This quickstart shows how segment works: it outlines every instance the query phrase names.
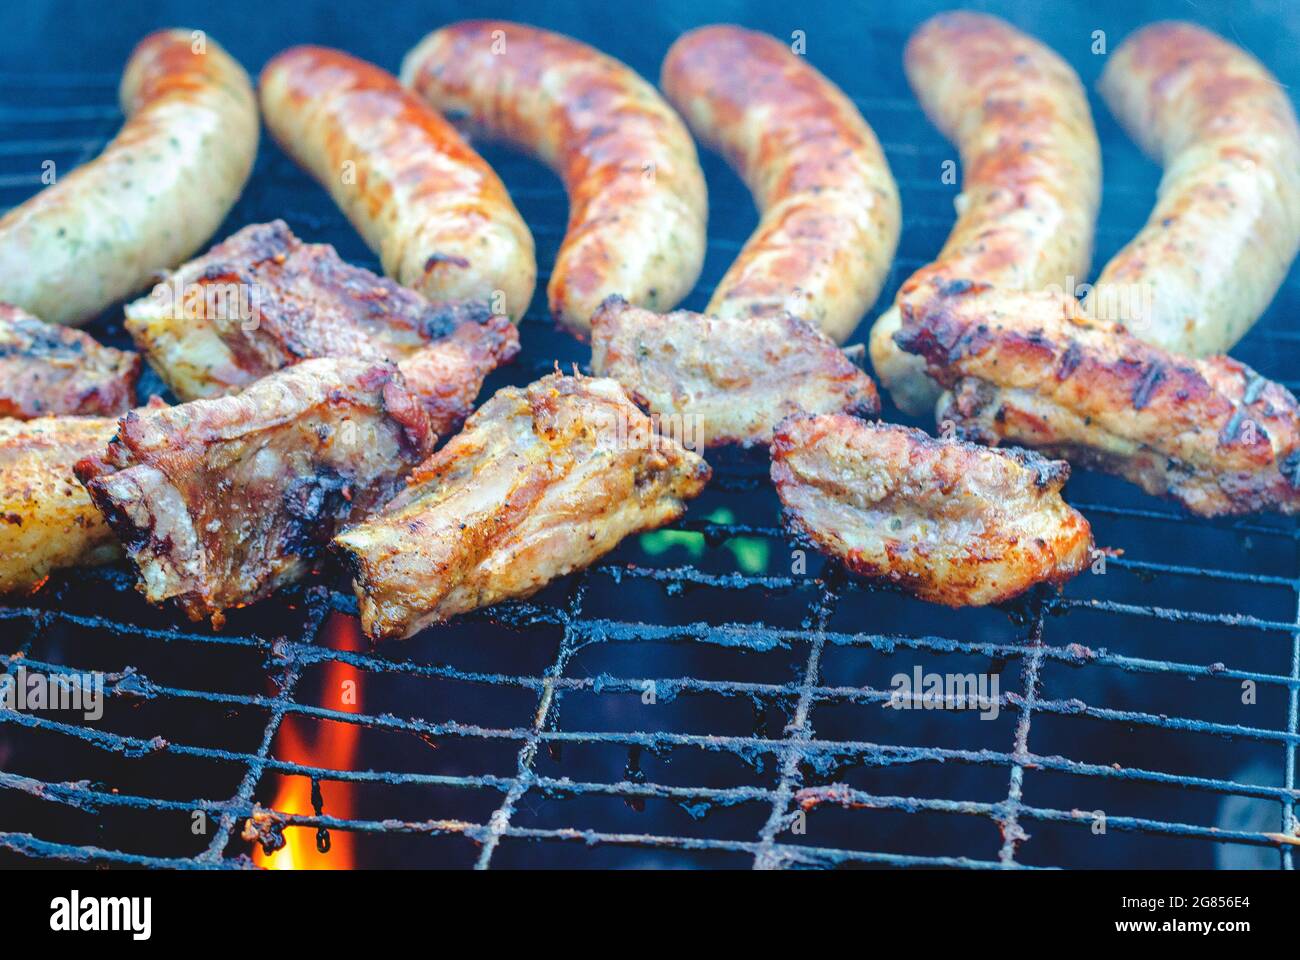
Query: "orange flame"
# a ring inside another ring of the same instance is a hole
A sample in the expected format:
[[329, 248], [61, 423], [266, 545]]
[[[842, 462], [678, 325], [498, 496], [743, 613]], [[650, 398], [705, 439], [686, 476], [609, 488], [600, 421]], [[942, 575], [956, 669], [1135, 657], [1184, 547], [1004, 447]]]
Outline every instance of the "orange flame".
[[[281, 723], [272, 752], [278, 759], [324, 768], [351, 769], [357, 752], [360, 730], [355, 724], [287, 715]], [[330, 850], [324, 854], [318, 850], [316, 828], [291, 827], [284, 830], [285, 846], [268, 856], [258, 844], [253, 854], [256, 865], [270, 869], [348, 869], [354, 866], [354, 835], [345, 831], [330, 831]], [[360, 712], [361, 671], [349, 665], [333, 661], [325, 663], [320, 706], [352, 713]], [[313, 815], [310, 779], [300, 776], [281, 776], [272, 809], [282, 813]], [[365, 649], [358, 619], [333, 613], [321, 632], [321, 644], [331, 649], [358, 652]], [[353, 783], [327, 781], [321, 784], [325, 815], [344, 818], [352, 816]]]

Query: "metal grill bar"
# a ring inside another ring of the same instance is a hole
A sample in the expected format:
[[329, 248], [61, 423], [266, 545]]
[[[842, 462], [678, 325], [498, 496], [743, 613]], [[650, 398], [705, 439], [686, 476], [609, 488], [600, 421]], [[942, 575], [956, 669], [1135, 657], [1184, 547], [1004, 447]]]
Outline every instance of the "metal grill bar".
[[[301, 678], [305, 664], [292, 654], [276, 683], [277, 694], [272, 702], [270, 717], [266, 725], [256, 755], [250, 759], [238, 789], [230, 804], [245, 805], [250, 801], [257, 785], [266, 768], [271, 746], [286, 714], [294, 704], [291, 698]], [[217, 831], [207, 849], [198, 858], [205, 863], [219, 860], [224, 853], [238, 820], [227, 811], [222, 811]], [[304, 638], [315, 639], [329, 610], [323, 603], [315, 602], [309, 604], [309, 612], [303, 632]], [[316, 595], [309, 592], [309, 601]]]
[[783, 861], [777, 851], [776, 835], [789, 827], [790, 805], [796, 785], [801, 781], [800, 764], [808, 755], [805, 751], [812, 738], [810, 714], [814, 701], [814, 691], [819, 673], [821, 656], [825, 641], [825, 628], [837, 597], [835, 587], [827, 583], [819, 597], [810, 607], [806, 623], [813, 632], [798, 694], [798, 703], [793, 721], [786, 727], [787, 737], [782, 746], [782, 770], [778, 788], [773, 795], [770, 814], [760, 834], [760, 842], [754, 858], [754, 867], [761, 869], [771, 869], [781, 866]]
[[[1297, 828], [1296, 805], [1297, 798], [1300, 794], [1296, 789], [1296, 742], [1294, 738], [1300, 728], [1300, 685], [1292, 684], [1288, 694], [1288, 731], [1293, 737], [1285, 746], [1284, 777], [1284, 787], [1286, 791], [1282, 805], [1283, 811], [1281, 833], [1283, 837], [1300, 836], [1300, 832]], [[1291, 664], [1291, 680], [1300, 679], [1300, 582], [1297, 582], [1297, 631], [1293, 636]], [[1294, 870], [1294, 855], [1291, 845], [1284, 845], [1281, 852], [1283, 869]]]
[[[774, 833], [785, 829], [790, 800], [807, 810], [826, 802], [841, 806], [908, 812], [927, 811], [986, 817], [995, 821], [1011, 837], [1025, 839], [1017, 818], [1088, 826], [1095, 816], [1089, 811], [1048, 809], [1024, 805], [1018, 799], [1001, 804], [880, 795], [841, 786], [804, 788], [796, 792], [747, 787], [728, 790], [689, 790], [653, 784], [581, 784], [538, 777], [533, 786], [550, 795], [600, 793], [612, 796], [705, 801], [719, 806], [764, 799], [780, 805]], [[482, 842], [486, 851], [492, 837], [511, 836], [612, 842], [612, 835], [596, 831], [560, 830], [532, 830], [510, 826], [494, 815], [487, 825], [451, 820], [409, 822], [377, 821], [319, 815], [278, 813], [274, 816], [279, 827], [308, 827], [364, 833], [463, 834]], [[51, 785], [0, 774], [0, 783], [11, 789], [18, 789], [93, 812], [110, 806], [187, 813], [199, 809], [242, 821], [265, 811], [247, 802], [173, 801], [93, 791], [64, 795], [66, 785]], [[704, 844], [697, 849], [715, 849], [753, 853], [756, 862], [768, 866], [800, 861], [809, 851], [820, 857], [832, 854], [838, 859], [870, 862], [878, 856], [893, 861], [937, 864], [954, 858], [916, 858], [780, 844], [765, 839], [757, 844], [731, 841], [693, 841], [689, 838], [625, 834], [622, 842], [649, 845]], [[1277, 840], [1261, 834], [1123, 816], [1107, 818], [1108, 827], [1126, 831], [1158, 833], [1259, 846], [1273, 846]], [[66, 859], [94, 859], [98, 856], [78, 856], [77, 851], [98, 855], [101, 848], [58, 845]], [[515, 779], [494, 778], [494, 782], [481, 784], [498, 787], [508, 797], [520, 798]], [[34, 839], [25, 834], [0, 833], [0, 847], [32, 843]], [[1014, 861], [1013, 849], [996, 864], [1005, 867], [1024, 867]]]
[[[28, 856], [77, 863], [100, 862], [165, 869], [203, 868], [232, 869], [250, 868], [253, 864], [245, 858], [221, 861], [210, 865], [183, 859], [142, 856], [91, 846], [75, 846], [38, 840], [26, 834], [0, 833], [0, 847]], [[760, 844], [750, 842], [636, 834], [615, 834], [598, 831], [506, 827], [501, 834], [522, 839], [577, 842], [590, 847], [600, 844], [646, 848], [755, 854]], [[789, 864], [810, 867], [829, 867], [852, 863], [899, 867], [924, 867], [958, 869], [977, 869], [998, 866], [992, 863], [964, 857], [934, 857], [876, 853], [833, 848], [795, 847], [789, 851]], [[391, 832], [372, 823], [373, 831], [366, 831], [362, 825], [322, 816], [300, 825], [352, 830], [356, 832]], [[464, 829], [446, 830], [475, 838], [483, 831], [469, 825], [447, 824]]]
[[490, 829], [475, 866], [479, 869], [488, 869], [501, 837], [511, 829], [510, 819], [514, 814], [518, 803], [534, 783], [534, 765], [539, 745], [543, 740], [545, 728], [556, 702], [556, 689], [565, 668], [575, 649], [574, 635], [571, 629], [572, 621], [580, 615], [587, 579], [585, 572], [578, 579], [564, 618], [564, 633], [556, 659], [545, 675], [533, 724], [524, 741], [517, 758], [517, 774], [500, 806], [489, 820]]
[[[648, 783], [583, 783], [538, 776], [532, 785], [549, 796], [597, 794], [627, 798], [664, 799], [686, 804], [702, 802], [717, 807], [755, 801], [792, 801], [806, 810], [822, 804], [911, 812], [922, 810], [988, 817], [1003, 824], [1009, 817], [1008, 804], [882, 795], [840, 785], [806, 787], [791, 793], [759, 787], [744, 787], [723, 789], [687, 788]], [[91, 812], [113, 807], [189, 813], [197, 809], [247, 820], [261, 809], [247, 802], [201, 800], [179, 801], [80, 789], [0, 773], [0, 781], [4, 786]], [[372, 832], [437, 833], [467, 833], [479, 831], [487, 835], [502, 835], [490, 824], [475, 824], [456, 821], [393, 822], [333, 817], [324, 815], [277, 813], [281, 825], [335, 828]], [[1275, 841], [1263, 835], [1239, 831], [1225, 831], [1193, 824], [1169, 824], [1143, 818], [1119, 817], [1113, 821], [1117, 829], [1177, 833], [1263, 846], [1271, 846]], [[1091, 824], [1092, 812], [1055, 810], [1016, 804], [1015, 815], [1035, 820]], [[515, 778], [454, 778], [435, 777], [436, 786], [493, 787], [508, 796], [516, 788]], [[783, 830], [789, 811], [782, 807], [776, 832]], [[761, 846], [764, 852], [775, 848], [774, 843]], [[473, 785], [455, 782], [466, 779], [475, 779]]]
[[[1026, 752], [1019, 755], [990, 750], [975, 751], [928, 747], [900, 747], [872, 743], [826, 742], [824, 748], [810, 743], [808, 751], [885, 766], [929, 762], [999, 767], [1022, 766], [1087, 776], [1187, 788], [1214, 793], [1228, 793], [1284, 802], [1297, 800], [1297, 791], [1289, 787], [1272, 787], [1138, 769], [1090, 764]], [[443, 787], [470, 790], [491, 788], [507, 794], [516, 784], [516, 778], [490, 775], [450, 775], [327, 768], [230, 751], [130, 737], [93, 736], [78, 726], [36, 719], [27, 725], [80, 738], [99, 748], [137, 757], [162, 752], [246, 765], [263, 759], [267, 771], [321, 781]], [[535, 776], [532, 784], [547, 795], [599, 793], [604, 795], [693, 801], [725, 806], [752, 800], [773, 800], [777, 792], [763, 787], [715, 788], [630, 782], [594, 783]], [[0, 786], [87, 809], [109, 806], [182, 810], [253, 810], [244, 800], [198, 800], [182, 802], [104, 792], [82, 783], [52, 783], [0, 772]], [[542, 735], [539, 740], [580, 743], [603, 741], [651, 748], [692, 746], [743, 755], [761, 753], [781, 755], [783, 742], [740, 737], [720, 738], [665, 734], [663, 743], [642, 734], [620, 735], [577, 731]], [[528, 730], [491, 730], [469, 728], [454, 732], [479, 738], [525, 739]], [[795, 796], [820, 800], [837, 797], [843, 786], [803, 788]], [[940, 809], [947, 801], [930, 798], [908, 797], [915, 809]], [[372, 727], [374, 717], [360, 717], [356, 723]], [[1252, 834], [1262, 843], [1277, 843], [1263, 834]], [[344, 715], [328, 718], [345, 722]]]
[[1019, 817], [1025, 811], [1022, 803], [1025, 760], [1028, 754], [1028, 740], [1033, 710], [1035, 706], [1042, 660], [1043, 613], [1040, 607], [1034, 623], [1030, 644], [1033, 652], [1022, 662], [1022, 673], [1024, 677], [1024, 692], [1013, 747], [1013, 758], [1006, 801], [1000, 806], [997, 820], [1003, 840], [998, 856], [1000, 863], [1008, 867], [1014, 865], [1017, 844], [1030, 839], [1019, 823]]
[[[1244, 680], [1296, 689], [1300, 684], [1296, 677], [1233, 669], [1219, 664], [1201, 665], [1117, 655], [1076, 644], [1061, 648], [990, 642], [967, 642], [947, 638], [823, 631], [818, 635], [840, 646], [867, 647], [885, 653], [904, 648], [944, 654], [963, 653], [1003, 660], [1032, 655], [1074, 666], [1109, 665], [1133, 673], [1163, 673], [1194, 677]], [[537, 677], [460, 670], [319, 647], [306, 642], [274, 641], [275, 648], [290, 654], [298, 667], [327, 662], [343, 663], [365, 670], [538, 690], [599, 688], [611, 692], [634, 692], [646, 679]], [[790, 649], [809, 640], [805, 631], [741, 625], [710, 625], [701, 623], [673, 626], [602, 619], [568, 621], [574, 638], [607, 642], [701, 642], [753, 650]], [[232, 704], [275, 706], [280, 698], [212, 693], [157, 685], [136, 670], [113, 677], [107, 690], [133, 696], [185, 697]], [[690, 677], [654, 681], [673, 691], [795, 696], [803, 689], [801, 685], [698, 680]], [[128, 632], [150, 637], [271, 650], [272, 641], [235, 635], [208, 637], [178, 632], [139, 629]], [[889, 697], [889, 692], [862, 687], [812, 687], [819, 698], [837, 697], [872, 702]], [[108, 621], [53, 611], [7, 610], [0, 612], [0, 620], [30, 615], [102, 628]], [[23, 655], [21, 662], [55, 674], [85, 672], [73, 666], [42, 661]], [[346, 595], [334, 594], [331, 606], [356, 612]], [[551, 610], [519, 604], [516, 610], [529, 610], [532, 616], [545, 617]], [[0, 658], [0, 663], [13, 663], [17, 658]], [[286, 706], [291, 712], [299, 707], [290, 701]]]

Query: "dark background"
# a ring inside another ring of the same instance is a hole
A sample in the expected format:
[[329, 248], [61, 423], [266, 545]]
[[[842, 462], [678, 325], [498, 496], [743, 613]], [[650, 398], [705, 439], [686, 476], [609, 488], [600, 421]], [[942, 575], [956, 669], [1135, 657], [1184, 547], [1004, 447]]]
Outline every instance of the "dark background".
[[1195, 20], [1250, 48], [1289, 87], [1300, 77], [1300, 4], [1283, 2], [1215, 2], [1211, 0], [1114, 0], [1107, 2], [948, 3], [931, 1], [837, 3], [813, 0], [620, 2], [616, 0], [551, 0], [544, 2], [477, 0], [371, 3], [349, 0], [173, 2], [110, 2], [9, 0], [0, 16], [3, 72], [68, 70], [118, 73], [134, 42], [150, 28], [184, 26], [206, 29], [251, 70], [256, 70], [278, 51], [296, 43], [334, 44], [395, 71], [403, 54], [425, 33], [453, 20], [481, 16], [516, 19], [565, 32], [592, 43], [654, 78], [663, 53], [677, 34], [694, 26], [729, 20], [784, 36], [796, 28], [808, 32], [808, 55], [821, 70], [840, 82], [866, 71], [902, 75], [896, 39], [936, 12], [961, 6], [997, 13], [1052, 45], [1071, 62], [1086, 83], [1094, 81], [1103, 61], [1088, 54], [1092, 30], [1105, 29], [1112, 46], [1144, 22], [1167, 17]]

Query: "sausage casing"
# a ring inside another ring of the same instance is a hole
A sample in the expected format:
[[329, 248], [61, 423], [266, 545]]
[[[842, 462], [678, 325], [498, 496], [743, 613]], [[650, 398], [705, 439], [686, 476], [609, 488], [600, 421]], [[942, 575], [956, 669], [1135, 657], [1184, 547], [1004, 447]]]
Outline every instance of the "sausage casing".
[[1226, 352], [1249, 330], [1281, 285], [1300, 245], [1300, 127], [1286, 91], [1256, 58], [1203, 28], [1184, 22], [1161, 22], [1143, 28], [1114, 50], [1101, 77], [1100, 91], [1121, 124], [1146, 152], [1165, 166], [1154, 209], [1142, 231], [1106, 265], [1085, 304], [1088, 312], [1102, 319], [1123, 321], [1133, 334], [1164, 349], [1197, 357]]
[[300, 45], [278, 55], [264, 68], [260, 80], [260, 98], [267, 126], [275, 140], [326, 188], [381, 261], [385, 274], [435, 300], [482, 299], [518, 321], [528, 306], [537, 279], [533, 238], [498, 176], [443, 117], [378, 67], [333, 49]]
[[50, 322], [77, 324], [89, 321], [109, 305], [146, 286], [155, 273], [177, 266], [212, 236], [238, 198], [252, 168], [258, 141], [258, 111], [247, 73], [215, 41], [198, 31], [175, 29], [156, 32], [140, 42], [128, 62], [119, 90], [126, 121], [116, 137], [95, 160], [77, 168], [0, 219], [0, 299], [17, 305]]
[[[927, 116], [957, 146], [962, 162], [962, 191], [957, 200], [958, 219], [937, 258], [905, 282], [900, 298], [922, 281], [936, 276], [971, 279], [1016, 291], [1068, 284], [1087, 275], [1100, 190], [1100, 151], [1085, 93], [1076, 74], [1054, 51], [995, 17], [961, 10], [934, 17], [919, 28], [907, 45], [904, 68]], [[900, 408], [916, 416], [929, 411], [940, 394], [937, 386], [927, 378], [919, 359], [903, 353], [892, 340], [900, 321], [897, 304], [879, 318], [872, 330], [870, 349], [875, 371]]]
[[841, 343], [850, 336], [881, 291], [897, 246], [901, 214], [897, 187], [877, 138], [851, 101], [832, 83], [775, 37], [721, 24], [692, 31], [673, 44], [663, 63], [661, 85], [699, 141], [723, 154], [750, 189], [762, 214], [760, 223], [717, 287], [704, 312], [725, 318], [789, 312], [813, 324]]
[[508, 21], [466, 21], [432, 32], [403, 59], [401, 80], [447, 115], [464, 118], [471, 132], [505, 141], [537, 157], [561, 176], [570, 199], [569, 225], [547, 286], [551, 314], [580, 336], [589, 331], [591, 314], [607, 296], [619, 294], [633, 304], [664, 312], [676, 304], [692, 289], [701, 269], [706, 243], [707, 198], [702, 171], [689, 133], [679, 117], [650, 84], [620, 62], [568, 37]]

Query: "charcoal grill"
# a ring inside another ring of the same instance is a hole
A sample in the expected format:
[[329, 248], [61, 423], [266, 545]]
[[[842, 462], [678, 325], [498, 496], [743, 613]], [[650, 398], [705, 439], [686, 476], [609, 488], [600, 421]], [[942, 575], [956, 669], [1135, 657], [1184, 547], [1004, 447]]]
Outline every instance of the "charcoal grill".
[[[0, 669], [106, 672], [107, 705], [102, 720], [0, 710], [0, 863], [248, 869], [254, 849], [298, 836], [334, 851], [350, 835], [357, 866], [912, 866], [1020, 868], [1059, 866], [1294, 866], [1300, 641], [1300, 525], [1274, 517], [1215, 523], [1190, 518], [1114, 479], [1078, 472], [1066, 494], [1092, 520], [1099, 542], [1125, 551], [1059, 595], [1038, 592], [1007, 610], [945, 611], [852, 579], [784, 538], [761, 455], [713, 456], [716, 480], [673, 531], [632, 538], [594, 568], [554, 584], [530, 602], [508, 604], [373, 650], [344, 644], [356, 603], [337, 569], [233, 616], [220, 634], [143, 603], [123, 567], [60, 574], [29, 601], [0, 607]], [[805, 26], [812, 58], [846, 88], [880, 135], [902, 192], [905, 231], [882, 304], [944, 241], [958, 187], [941, 182], [942, 164], [956, 155], [917, 109], [897, 60], [911, 23], [865, 25], [850, 49], [839, 28], [789, 23], [778, 15], [749, 23], [781, 34]], [[96, 153], [118, 125], [114, 74], [41, 73], [0, 77], [0, 207], [38, 190], [41, 160], [54, 159], [62, 170]], [[350, 261], [378, 266], [321, 190], [267, 142], [248, 190], [221, 233], [280, 215], [306, 240], [333, 242]], [[1144, 221], [1159, 176], [1093, 101], [1107, 177], [1095, 265], [1107, 259]], [[973, 712], [885, 710], [893, 674], [925, 671], [998, 675], [1000, 717], [981, 721]], [[703, 156], [712, 209], [706, 274], [686, 306], [699, 309], [756, 220], [748, 193], [715, 156]], [[566, 205], [558, 180], [510, 152], [486, 149], [537, 236], [544, 277], [564, 229]], [[1295, 390], [1300, 284], [1295, 272], [1236, 355]], [[529, 381], [559, 363], [585, 363], [590, 353], [550, 324], [540, 291], [522, 327], [524, 356], [486, 388]], [[691, 19], [604, 44], [600, 28], [554, 23], [625, 57], [649, 76], [678, 31], [710, 17], [692, 11]], [[284, 753], [285, 725], [354, 739], [352, 762], [340, 767]], [[1021, 20], [1070, 57], [1089, 84], [1098, 72], [1079, 33]], [[275, 811], [276, 794], [287, 781], [311, 785], [311, 811]], [[335, 688], [340, 669], [359, 683], [360, 703], [344, 707]], [[90, 329], [114, 345], [126, 342], [113, 313]], [[286, 34], [276, 45], [314, 38], [348, 47], [348, 38]]]

